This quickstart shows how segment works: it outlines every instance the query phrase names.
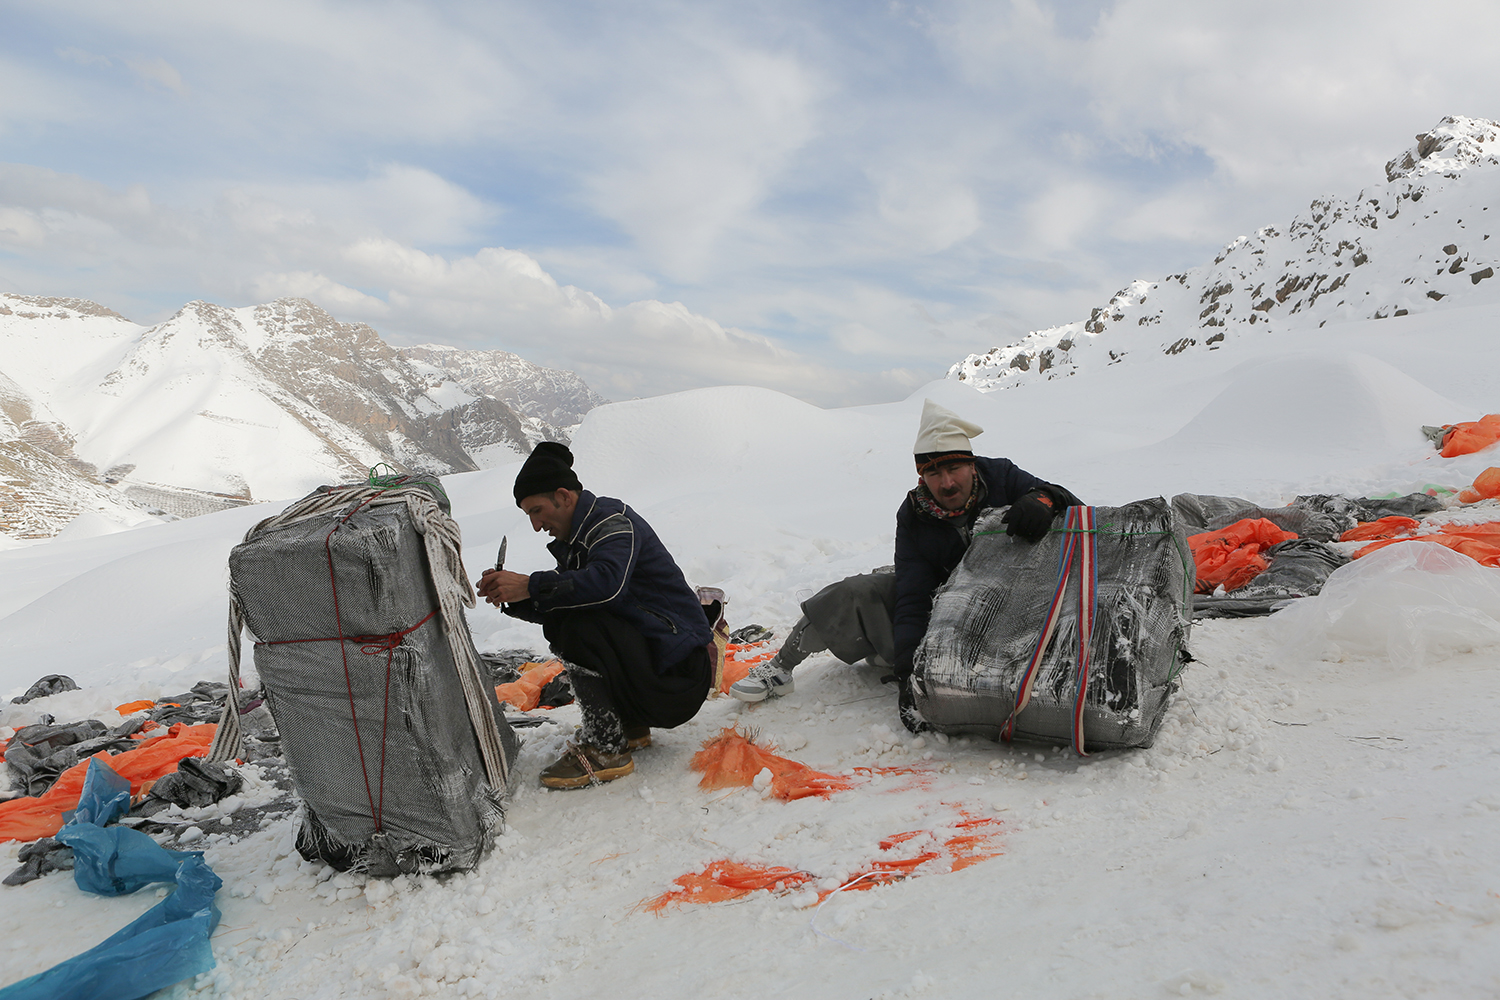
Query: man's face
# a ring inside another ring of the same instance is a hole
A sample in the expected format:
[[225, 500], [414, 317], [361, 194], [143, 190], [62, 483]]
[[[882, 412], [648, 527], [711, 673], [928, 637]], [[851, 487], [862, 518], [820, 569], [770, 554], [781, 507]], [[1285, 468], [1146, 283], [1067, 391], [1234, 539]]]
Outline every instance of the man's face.
[[943, 463], [921, 474], [923, 482], [941, 507], [947, 510], [960, 510], [968, 501], [974, 489], [975, 464], [971, 461], [956, 460]]
[[560, 489], [552, 493], [527, 496], [521, 502], [521, 508], [528, 516], [534, 531], [545, 531], [555, 539], [565, 539], [569, 532], [578, 497], [577, 493], [566, 489]]

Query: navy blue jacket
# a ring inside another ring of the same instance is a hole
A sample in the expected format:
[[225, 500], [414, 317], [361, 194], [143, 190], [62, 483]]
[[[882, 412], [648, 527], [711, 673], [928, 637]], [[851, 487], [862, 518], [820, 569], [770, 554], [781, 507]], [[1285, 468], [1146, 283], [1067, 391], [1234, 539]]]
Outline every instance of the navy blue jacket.
[[580, 494], [568, 538], [551, 541], [547, 547], [557, 560], [558, 569], [529, 574], [530, 600], [506, 605], [506, 614], [540, 623], [549, 611], [592, 607], [605, 609], [636, 628], [647, 640], [653, 654], [653, 665], [659, 672], [680, 662], [693, 648], [704, 646], [713, 639], [703, 607], [668, 551], [646, 521], [619, 499], [596, 496], [585, 489]]
[[1042, 488], [1052, 495], [1059, 512], [1067, 505], [1080, 503], [1069, 491], [1050, 485], [1018, 468], [1009, 459], [976, 457], [976, 489], [984, 489], [979, 501], [969, 516], [941, 520], [922, 510], [910, 492], [897, 513], [895, 548], [896, 597], [893, 619], [896, 674], [903, 678], [911, 673], [914, 654], [927, 629], [930, 620], [933, 594], [959, 564], [968, 546], [973, 523], [985, 509], [1011, 505], [1025, 493]]

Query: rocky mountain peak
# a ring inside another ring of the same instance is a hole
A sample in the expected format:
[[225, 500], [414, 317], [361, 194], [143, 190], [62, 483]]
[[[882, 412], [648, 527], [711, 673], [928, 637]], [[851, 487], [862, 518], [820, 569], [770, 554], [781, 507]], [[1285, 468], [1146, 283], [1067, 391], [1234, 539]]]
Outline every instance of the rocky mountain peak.
[[1451, 172], [1479, 165], [1500, 165], [1500, 125], [1493, 121], [1451, 115], [1443, 119], [1435, 129], [1415, 136], [1416, 143], [1402, 155], [1388, 162], [1385, 169], [1388, 182], [1401, 178], [1416, 178], [1431, 172]]
[[1477, 292], [1489, 292], [1500, 254], [1500, 213], [1500, 169], [1500, 123], [1451, 116], [1417, 138], [1416, 144], [1387, 168], [1387, 180], [1349, 197], [1321, 197], [1285, 226], [1267, 226], [1231, 241], [1208, 264], [1154, 281], [1135, 280], [1082, 320], [1030, 333], [1019, 340], [967, 358], [951, 367], [948, 376], [986, 391], [1070, 376], [1085, 368], [1134, 363], [1144, 358], [1233, 348], [1239, 337], [1321, 327], [1326, 323], [1385, 318], [1448, 308]]

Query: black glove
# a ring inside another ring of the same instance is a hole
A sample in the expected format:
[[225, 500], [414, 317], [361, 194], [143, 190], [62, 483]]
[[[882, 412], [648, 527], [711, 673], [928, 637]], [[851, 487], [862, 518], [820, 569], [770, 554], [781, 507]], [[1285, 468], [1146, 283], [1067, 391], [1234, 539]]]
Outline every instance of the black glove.
[[1034, 543], [1040, 541], [1047, 533], [1057, 511], [1050, 496], [1040, 490], [1032, 490], [1016, 500], [1001, 518], [1007, 525], [1007, 535], [1014, 537], [1018, 536], [1028, 542]]

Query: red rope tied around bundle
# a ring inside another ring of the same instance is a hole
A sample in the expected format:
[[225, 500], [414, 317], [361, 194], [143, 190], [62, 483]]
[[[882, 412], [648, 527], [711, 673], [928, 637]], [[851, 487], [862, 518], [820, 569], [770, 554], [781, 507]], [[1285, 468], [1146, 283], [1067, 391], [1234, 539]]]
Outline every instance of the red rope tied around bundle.
[[1058, 582], [1031, 657], [1018, 685], [1014, 707], [1002, 730], [1002, 738], [1008, 740], [1012, 738], [1017, 717], [1027, 705], [1039, 667], [1049, 647], [1060, 618], [1069, 575], [1077, 557], [1080, 574], [1078, 623], [1079, 643], [1075, 674], [1075, 695], [1072, 745], [1078, 753], [1084, 756], [1083, 713], [1087, 690], [1091, 647], [1097, 598], [1097, 569], [1094, 507], [1068, 507], [1065, 517], [1066, 539], [1060, 552]]

